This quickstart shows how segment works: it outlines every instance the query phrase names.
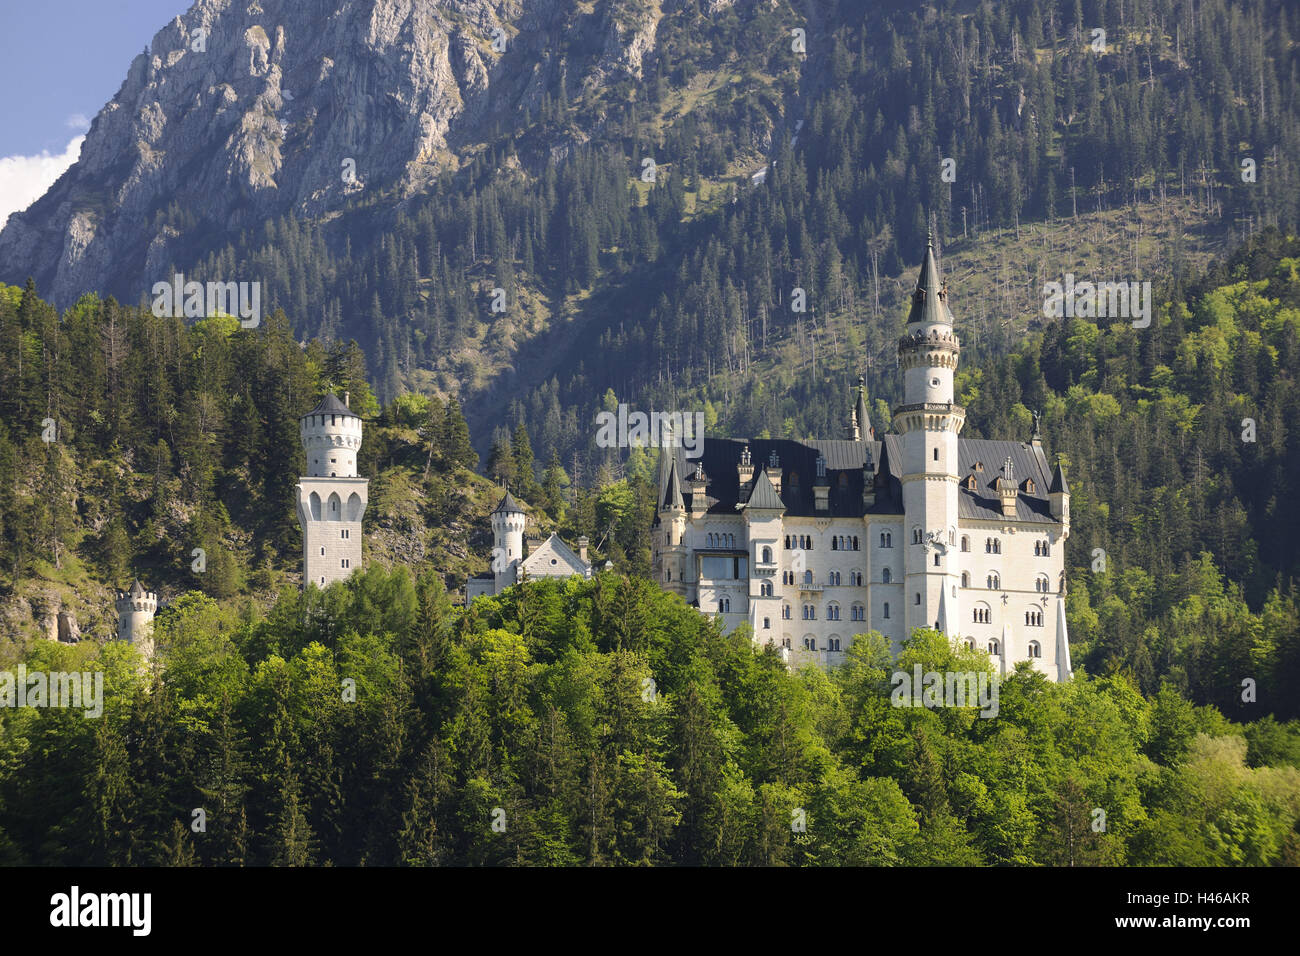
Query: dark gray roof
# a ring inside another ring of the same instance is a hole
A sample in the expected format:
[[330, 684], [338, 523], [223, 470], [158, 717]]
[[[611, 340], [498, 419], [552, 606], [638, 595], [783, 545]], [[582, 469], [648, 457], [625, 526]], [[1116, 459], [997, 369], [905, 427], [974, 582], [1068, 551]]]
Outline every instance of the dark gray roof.
[[933, 252], [933, 239], [929, 240], [908, 317], [908, 323], [946, 324], [951, 325], [955, 323], [946, 303], [947, 292], [940, 279], [937, 265]]
[[[1002, 476], [1003, 463], [1008, 456], [1012, 459], [1014, 479], [1019, 487], [1015, 520], [1053, 522], [1048, 495], [1050, 472], [1042, 449], [1025, 442], [977, 439], [958, 439], [958, 472], [961, 482], [958, 500], [960, 518], [1004, 521], [996, 483]], [[967, 477], [975, 475], [975, 491], [967, 489]], [[1026, 479], [1033, 479], [1034, 492], [1028, 490]], [[983, 470], [977, 470], [976, 464], [983, 464]]]
[[662, 508], [684, 508], [684, 502], [676, 459], [670, 460], [668, 479], [666, 483], [665, 493], [661, 503]]
[[[883, 454], [881, 441], [756, 439], [750, 441], [705, 438], [697, 467], [685, 465], [685, 452], [682, 448], [666, 450], [677, 458], [677, 475], [702, 467], [707, 475], [706, 512], [718, 514], [735, 514], [737, 505], [745, 503], [756, 488], [753, 480], [741, 488], [738, 470], [743, 449], [749, 446], [756, 479], [775, 451], [782, 471], [780, 505], [789, 516], [861, 517], [864, 470], [877, 485], [877, 498], [871, 512], [901, 513], [901, 486], [888, 461], [900, 461], [897, 451], [890, 457]], [[817, 512], [815, 505], [816, 460], [819, 455], [825, 457], [830, 511]], [[691, 497], [689, 484], [679, 481], [680, 489], [689, 501]], [[886, 462], [886, 472], [875, 478], [882, 460]], [[897, 443], [897, 436], [889, 435], [885, 442]], [[671, 461], [662, 474], [673, 470]], [[670, 493], [665, 486], [661, 501]]]
[[778, 495], [766, 471], [760, 470], [754, 480], [752, 488], [744, 505], [746, 509], [784, 510], [784, 504]]
[[1053, 471], [1052, 481], [1049, 490], [1049, 494], [1054, 493], [1060, 493], [1069, 494], [1064, 466], [1059, 460]]
[[507, 490], [497, 507], [493, 510], [492, 514], [512, 512], [524, 514], [524, 510], [513, 497], [511, 493]]
[[322, 398], [318, 406], [304, 416], [327, 414], [340, 414], [360, 418], [354, 413], [332, 392], [327, 392]]
[[[698, 465], [709, 475], [704, 510], [716, 514], [736, 514], [737, 506], [782, 507], [788, 516], [858, 517], [864, 514], [902, 514], [900, 436], [887, 433], [881, 441], [758, 439], [749, 441], [705, 438]], [[959, 518], [1004, 521], [996, 486], [1005, 458], [1012, 458], [1014, 478], [1019, 488], [1015, 520], [1026, 522], [1053, 522], [1048, 495], [1053, 476], [1041, 449], [1025, 442], [975, 439], [958, 439]], [[674, 457], [665, 470], [686, 502], [691, 499], [690, 485], [678, 477], [689, 470], [682, 449], [669, 450]], [[814, 488], [818, 455], [824, 456], [829, 487], [829, 511], [817, 512]], [[757, 480], [775, 450], [782, 470], [782, 488], [778, 497], [768, 480]], [[749, 446], [754, 467], [754, 479], [741, 488], [738, 469], [744, 447]], [[875, 503], [865, 509], [863, 503], [864, 465], [866, 477], [875, 487]], [[975, 490], [967, 489], [965, 478], [974, 473], [976, 480]], [[674, 495], [666, 480], [663, 500]], [[750, 500], [754, 494], [762, 494], [763, 505]], [[779, 504], [766, 497], [768, 487]], [[1034, 491], [1029, 492], [1027, 479], [1032, 479]], [[975, 471], [976, 463], [982, 463], [983, 471]]]

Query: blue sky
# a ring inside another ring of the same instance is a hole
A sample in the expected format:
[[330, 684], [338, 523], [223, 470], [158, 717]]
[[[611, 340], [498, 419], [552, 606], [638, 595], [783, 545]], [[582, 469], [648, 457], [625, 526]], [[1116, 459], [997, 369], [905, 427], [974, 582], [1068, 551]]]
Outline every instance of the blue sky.
[[39, 196], [74, 158], [89, 120], [114, 96], [124, 79], [131, 60], [171, 18], [188, 10], [192, 0], [4, 0], [0, 10], [0, 95], [0, 221]]

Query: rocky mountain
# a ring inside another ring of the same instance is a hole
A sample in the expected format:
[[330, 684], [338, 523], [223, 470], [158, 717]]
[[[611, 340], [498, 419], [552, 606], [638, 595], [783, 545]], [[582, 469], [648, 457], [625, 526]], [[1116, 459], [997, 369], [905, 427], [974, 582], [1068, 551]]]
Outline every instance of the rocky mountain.
[[[510, 128], [562, 88], [580, 97], [619, 79], [640, 80], [645, 53], [654, 46], [657, 23], [673, 4], [573, 3], [564, 0], [200, 0], [162, 29], [131, 63], [121, 89], [94, 119], [78, 161], [43, 198], [10, 220], [0, 237], [0, 279], [19, 283], [29, 274], [55, 303], [65, 307], [87, 290], [136, 300], [177, 261], [281, 215], [320, 220], [371, 191], [400, 200], [426, 189], [496, 129]], [[562, 131], [534, 148], [562, 152], [585, 133]]]

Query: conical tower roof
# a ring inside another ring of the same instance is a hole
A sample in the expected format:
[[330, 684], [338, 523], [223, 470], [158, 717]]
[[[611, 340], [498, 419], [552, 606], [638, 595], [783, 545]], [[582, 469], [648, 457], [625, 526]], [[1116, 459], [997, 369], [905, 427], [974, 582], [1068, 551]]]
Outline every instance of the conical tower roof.
[[507, 490], [497, 507], [493, 510], [492, 514], [505, 513], [512, 513], [525, 514], [524, 509], [513, 497], [511, 493]]
[[344, 415], [357, 418], [361, 417], [352, 412], [333, 392], [327, 392], [322, 398], [318, 406], [304, 416], [331, 414]]
[[916, 323], [928, 325], [953, 325], [953, 318], [947, 306], [947, 290], [941, 280], [933, 248], [933, 235], [928, 238], [924, 260], [921, 269], [908, 318], [909, 325]]

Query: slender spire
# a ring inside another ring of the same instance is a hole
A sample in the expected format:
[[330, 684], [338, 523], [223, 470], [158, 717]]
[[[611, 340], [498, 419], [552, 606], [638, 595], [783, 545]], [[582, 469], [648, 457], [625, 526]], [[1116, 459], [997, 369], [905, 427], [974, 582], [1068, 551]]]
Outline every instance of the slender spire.
[[909, 324], [919, 323], [929, 325], [951, 325], [953, 321], [946, 302], [947, 296], [946, 283], [941, 281], [933, 247], [933, 234], [929, 234], [927, 242], [927, 248], [915, 291], [908, 319]]
[[860, 440], [871, 441], [874, 435], [874, 429], [871, 425], [866, 402], [866, 387], [865, 376], [860, 375], [857, 388], [857, 396], [855, 408], [855, 417], [860, 433]]
[[667, 484], [662, 501], [662, 510], [684, 510], [684, 501], [681, 491], [675, 456], [670, 463], [667, 479]]

